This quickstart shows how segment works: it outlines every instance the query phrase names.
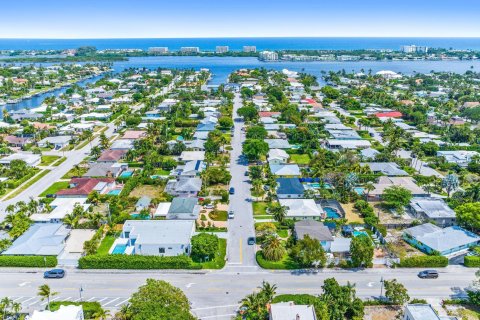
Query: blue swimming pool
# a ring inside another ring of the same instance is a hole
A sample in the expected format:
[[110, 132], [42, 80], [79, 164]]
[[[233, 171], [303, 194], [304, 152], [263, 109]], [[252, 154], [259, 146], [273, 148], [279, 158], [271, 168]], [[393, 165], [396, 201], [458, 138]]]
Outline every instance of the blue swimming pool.
[[125, 171], [120, 174], [120, 178], [128, 178], [132, 176], [133, 172], [134, 171]]
[[119, 189], [114, 189], [116, 190], [112, 190], [107, 193], [109, 195], [113, 195], [118, 196], [121, 192], [121, 190]]
[[336, 219], [341, 218], [341, 216], [336, 209], [329, 207], [325, 207], [323, 208], [326, 213], [326, 217], [332, 219]]
[[[308, 183], [306, 184], [312, 188], [314, 188], [319, 189], [320, 187], [320, 183], [315, 182], [311, 183]], [[331, 184], [327, 183], [324, 183], [323, 186], [324, 189], [330, 189], [332, 188]]]
[[112, 254], [124, 254], [127, 247], [127, 245], [123, 244], [117, 244], [114, 248], [112, 252]]
[[352, 233], [354, 237], [361, 236], [359, 235], [364, 235], [368, 237], [368, 233], [365, 231], [360, 231], [354, 230], [356, 231], [352, 231], [354, 232]]
[[[137, 213], [133, 213], [135, 214], [130, 214], [131, 217], [136, 219], [140, 219], [141, 217], [141, 215]], [[149, 220], [152, 218], [149, 216], [145, 216], [143, 220]]]
[[358, 195], [364, 195], [365, 191], [363, 187], [355, 187], [354, 190]]

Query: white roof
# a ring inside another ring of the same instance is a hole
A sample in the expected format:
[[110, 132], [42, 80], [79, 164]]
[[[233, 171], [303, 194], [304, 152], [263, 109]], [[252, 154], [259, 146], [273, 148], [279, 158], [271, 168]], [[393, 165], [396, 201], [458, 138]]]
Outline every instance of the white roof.
[[136, 238], [136, 244], [189, 244], [195, 229], [195, 220], [128, 220], [124, 222], [123, 231], [129, 231], [130, 233], [129, 238]]
[[269, 161], [275, 159], [281, 159], [281, 160], [290, 158], [289, 154], [285, 151], [281, 149], [271, 149], [270, 151], [269, 149], [268, 157]]
[[287, 217], [322, 217], [323, 210], [317, 205], [313, 199], [279, 199], [280, 205], [288, 208], [287, 213]]
[[297, 320], [299, 319], [304, 320], [316, 320], [315, 312], [313, 306], [305, 305], [296, 305], [292, 302], [288, 302], [286, 303], [281, 303], [271, 304], [270, 309], [270, 320]]
[[154, 214], [154, 217], [166, 217], [168, 214], [171, 204], [171, 202], [163, 202], [159, 203]]
[[66, 215], [71, 213], [76, 204], [81, 205], [85, 210], [91, 205], [86, 204], [87, 198], [70, 198], [57, 198], [49, 205], [54, 209], [50, 213], [46, 214], [34, 214], [30, 216], [30, 219], [35, 222], [42, 222], [54, 220], [59, 220], [63, 219]]
[[203, 151], [183, 151], [181, 154], [180, 158], [184, 161], [202, 160], [203, 161], [205, 157], [205, 152]]
[[269, 164], [270, 169], [272, 174], [280, 176], [300, 176], [301, 174], [299, 166], [296, 164]]
[[25, 153], [15, 153], [0, 159], [0, 164], [10, 164], [11, 161], [16, 160], [21, 160], [25, 161], [28, 165], [32, 165], [41, 160], [41, 156], [37, 154]]
[[363, 147], [370, 147], [371, 143], [367, 140], [345, 140], [331, 139], [327, 139], [328, 144], [331, 146], [339, 146], [343, 148], [349, 149], [353, 149]]
[[82, 320], [84, 319], [82, 306], [68, 305], [67, 306], [61, 305], [57, 311], [41, 310], [43, 311], [35, 310], [31, 316], [26, 319], [30, 320]]

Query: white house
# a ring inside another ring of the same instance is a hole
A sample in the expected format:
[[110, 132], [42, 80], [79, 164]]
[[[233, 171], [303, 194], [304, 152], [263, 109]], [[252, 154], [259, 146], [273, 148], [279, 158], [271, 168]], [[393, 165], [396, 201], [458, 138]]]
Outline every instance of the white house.
[[41, 310], [37, 310], [33, 311], [32, 315], [26, 318], [26, 320], [84, 320], [83, 306], [69, 305], [61, 305], [57, 311]]
[[307, 219], [316, 219], [314, 218], [320, 219], [323, 214], [323, 209], [318, 205], [317, 205], [313, 199], [279, 199], [279, 205], [287, 207], [287, 211], [286, 215], [288, 218]]
[[280, 164], [285, 164], [287, 163], [289, 158], [290, 158], [289, 154], [285, 151], [281, 149], [270, 149], [268, 155], [268, 160], [269, 164], [279, 165]]
[[32, 167], [34, 166], [38, 166], [41, 162], [41, 156], [37, 154], [27, 153], [15, 153], [0, 159], [0, 164], [6, 165], [10, 165], [11, 161], [16, 160], [20, 160], [24, 161], [27, 165]]

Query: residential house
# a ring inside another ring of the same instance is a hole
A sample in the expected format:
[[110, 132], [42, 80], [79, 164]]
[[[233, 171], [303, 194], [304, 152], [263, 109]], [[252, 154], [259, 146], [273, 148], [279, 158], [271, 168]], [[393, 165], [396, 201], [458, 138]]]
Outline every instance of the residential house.
[[146, 196], [143, 196], [139, 198], [135, 205], [135, 210], [136, 212], [140, 212], [145, 209], [149, 209], [151, 202], [152, 199], [150, 197]]
[[82, 177], [111, 177], [115, 178], [119, 177], [122, 172], [128, 169], [128, 163], [94, 163], [90, 165], [89, 170]]
[[270, 150], [271, 149], [290, 149], [291, 147], [291, 146], [288, 141], [289, 140], [279, 139], [267, 139], [263, 140], [268, 144]]
[[178, 180], [169, 180], [165, 188], [165, 192], [169, 194], [174, 196], [178, 196], [195, 197], [201, 189], [202, 183], [201, 178], [196, 177], [194, 178], [181, 178]]
[[171, 202], [161, 202], [160, 204], [159, 202], [153, 216], [155, 218], [166, 218], [171, 205]]
[[408, 176], [408, 173], [400, 168], [395, 162], [369, 162], [365, 163], [360, 163], [360, 166], [364, 167], [367, 166], [369, 167], [371, 171], [375, 174], [382, 174], [388, 176]]
[[448, 206], [443, 199], [439, 198], [433, 198], [429, 197], [427, 198], [413, 198], [410, 202], [410, 207], [411, 211], [416, 218], [429, 221], [434, 221], [437, 226], [446, 227], [454, 225], [456, 221], [456, 216], [455, 211]]
[[82, 305], [60, 305], [58, 310], [54, 311], [46, 310], [34, 310], [31, 316], [27, 316], [25, 320], [84, 320], [84, 316], [83, 309]]
[[280, 205], [287, 208], [286, 216], [287, 218], [302, 219], [320, 219], [324, 214], [323, 209], [318, 205], [317, 205], [313, 199], [279, 199]]
[[201, 172], [206, 169], [206, 165], [203, 161], [197, 160], [193, 161], [190, 161], [186, 162], [184, 166], [178, 166], [179, 176], [182, 178], [193, 178], [199, 176]]
[[59, 223], [64, 219], [67, 214], [71, 214], [76, 206], [81, 206], [84, 211], [91, 205], [86, 203], [87, 199], [88, 198], [82, 197], [79, 198], [74, 197], [70, 198], [56, 198], [49, 204], [52, 209], [49, 213], [39, 213], [33, 214], [29, 217], [33, 222], [40, 223]]
[[269, 311], [269, 320], [317, 320], [316, 314], [313, 305], [296, 305], [292, 302], [287, 302], [283, 303], [278, 303], [270, 304]]
[[394, 177], [380, 176], [377, 183], [373, 184], [375, 189], [369, 192], [368, 196], [368, 200], [380, 200], [382, 194], [383, 194], [384, 190], [390, 187], [395, 186], [400, 186], [405, 188], [411, 192], [414, 197], [426, 197], [430, 195], [416, 184], [412, 177]]
[[277, 188], [276, 192], [279, 199], [298, 198], [303, 198], [305, 190], [303, 184], [301, 184], [298, 178], [277, 178], [276, 180], [277, 184]]
[[134, 140], [126, 139], [117, 139], [119, 140], [115, 140], [110, 147], [110, 150], [126, 150], [126, 151], [130, 150], [134, 148]]
[[198, 140], [184, 141], [185, 147], [191, 151], [205, 151], [205, 149], [204, 145], [206, 141], [197, 139]]
[[[121, 237], [115, 241], [109, 253], [117, 254], [116, 253], [136, 255], [159, 256], [168, 256], [189, 255], [191, 252], [191, 239], [195, 232], [195, 220], [126, 220], [123, 226]], [[117, 251], [118, 247], [122, 248], [121, 252]]]
[[128, 130], [123, 134], [122, 139], [133, 140], [137, 140], [142, 138], [146, 136], [146, 131], [138, 130]]
[[183, 151], [179, 157], [179, 160], [182, 161], [186, 162], [189, 161], [195, 161], [199, 160], [202, 161], [205, 159], [205, 152], [203, 151]]
[[301, 174], [299, 166], [296, 164], [269, 164], [269, 166], [271, 173], [277, 176], [282, 177], [299, 177]]
[[331, 246], [334, 239], [331, 233], [329, 228], [327, 227], [321, 222], [313, 220], [302, 220], [304, 221], [299, 221], [295, 223], [294, 228], [294, 235], [296, 239], [303, 239], [307, 234], [310, 238], [318, 240], [321, 244], [325, 251], [330, 251]]
[[198, 218], [201, 208], [198, 204], [198, 198], [194, 198], [192, 197], [188, 198], [184, 197], [175, 197], [172, 201], [169, 207], [168, 213], [166, 217], [169, 220], [195, 220]]
[[37, 143], [40, 148], [43, 148], [48, 146], [49, 145], [53, 145], [54, 149], [57, 150], [69, 145], [69, 143], [72, 138], [71, 136], [53, 136], [51, 137], [47, 137], [41, 140]]
[[446, 161], [450, 163], [454, 163], [460, 166], [461, 167], [467, 167], [473, 157], [478, 156], [480, 155], [478, 152], [474, 151], [438, 151], [436, 156], [443, 157], [444, 157]]
[[20, 148], [28, 144], [33, 143], [33, 139], [29, 137], [19, 137], [11, 135], [7, 135], [9, 136], [4, 137], [4, 141], [10, 146], [14, 147], [18, 147]]
[[367, 140], [352, 140], [332, 139], [328, 139], [324, 142], [327, 149], [334, 150], [355, 149], [362, 149], [369, 148], [371, 147], [371, 143]]
[[270, 149], [268, 153], [268, 160], [269, 164], [274, 165], [286, 164], [287, 163], [289, 158], [290, 158], [289, 154], [285, 151], [281, 149]]
[[101, 194], [105, 194], [114, 189], [116, 185], [115, 183], [115, 179], [111, 178], [85, 178], [72, 178], [69, 184], [69, 188], [60, 190], [56, 193], [57, 197], [61, 198], [70, 197], [87, 197], [91, 192], [95, 191]]
[[103, 151], [100, 156], [96, 161], [99, 163], [109, 163], [111, 164], [116, 163], [125, 157], [127, 151], [122, 149], [118, 149], [112, 150], [113, 149], [109, 149]]
[[27, 153], [15, 153], [0, 159], [0, 164], [6, 165], [10, 165], [11, 162], [15, 160], [20, 160], [25, 162], [27, 166], [34, 167], [34, 166], [38, 166], [41, 162], [41, 156], [37, 154]]
[[470, 247], [477, 246], [480, 242], [480, 236], [456, 226], [444, 228], [439, 227], [430, 223], [416, 226], [404, 230], [403, 239], [410, 244], [428, 254], [438, 253], [444, 256], [450, 256], [466, 252], [468, 251]]
[[2, 253], [2, 255], [27, 255], [50, 256], [58, 256], [64, 249], [66, 240], [70, 232], [65, 225], [58, 223], [50, 223], [46, 224], [32, 224], [29, 229], [14, 241], [12, 245], [7, 250]]
[[430, 304], [407, 304], [404, 309], [403, 320], [457, 320], [457, 317], [444, 316], [440, 316]]

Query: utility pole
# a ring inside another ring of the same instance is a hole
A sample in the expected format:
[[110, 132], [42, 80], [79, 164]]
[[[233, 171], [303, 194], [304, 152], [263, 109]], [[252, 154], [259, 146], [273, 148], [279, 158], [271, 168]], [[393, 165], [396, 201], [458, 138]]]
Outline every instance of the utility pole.
[[82, 296], [83, 288], [81, 284], [80, 286], [79, 293], [80, 297], [80, 301], [83, 302]]
[[382, 275], [380, 282], [381, 284], [380, 299], [382, 299], [383, 295], [383, 290], [384, 280]]

